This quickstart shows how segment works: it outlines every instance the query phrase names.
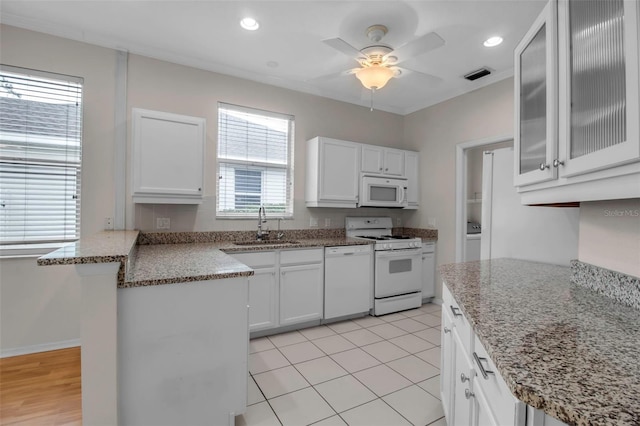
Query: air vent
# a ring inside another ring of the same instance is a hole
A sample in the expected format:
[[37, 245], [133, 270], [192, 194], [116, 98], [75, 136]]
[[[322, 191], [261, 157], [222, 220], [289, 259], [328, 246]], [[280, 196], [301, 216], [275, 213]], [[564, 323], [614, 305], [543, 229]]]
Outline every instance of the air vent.
[[477, 70], [471, 72], [465, 75], [464, 74], [464, 78], [470, 81], [473, 81], [491, 74], [491, 71], [487, 68], [484, 68], [484, 67]]

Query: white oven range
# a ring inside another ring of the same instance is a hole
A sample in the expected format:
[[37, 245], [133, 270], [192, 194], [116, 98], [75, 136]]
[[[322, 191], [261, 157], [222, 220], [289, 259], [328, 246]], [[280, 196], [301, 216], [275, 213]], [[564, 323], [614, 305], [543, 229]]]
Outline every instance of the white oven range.
[[346, 237], [370, 240], [374, 242], [374, 292], [373, 315], [377, 316], [414, 308], [421, 306], [422, 300], [421, 290], [422, 286], [422, 242], [420, 238], [414, 238], [406, 236], [392, 235], [392, 219], [388, 217], [346, 217]]

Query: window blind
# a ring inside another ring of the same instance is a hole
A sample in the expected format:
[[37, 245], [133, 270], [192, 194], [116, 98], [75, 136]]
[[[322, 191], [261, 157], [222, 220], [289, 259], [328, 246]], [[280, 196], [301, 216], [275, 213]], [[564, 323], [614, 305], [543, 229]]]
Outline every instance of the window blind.
[[1, 65], [0, 70], [0, 244], [7, 245], [72, 241], [79, 238], [80, 222], [80, 189], [82, 122], [82, 79], [74, 77]]
[[217, 152], [218, 174], [217, 217], [256, 218], [260, 206], [264, 207], [268, 216], [291, 217], [293, 213], [291, 197], [292, 155], [292, 138], [294, 121], [292, 116], [220, 103], [218, 110], [218, 148]]

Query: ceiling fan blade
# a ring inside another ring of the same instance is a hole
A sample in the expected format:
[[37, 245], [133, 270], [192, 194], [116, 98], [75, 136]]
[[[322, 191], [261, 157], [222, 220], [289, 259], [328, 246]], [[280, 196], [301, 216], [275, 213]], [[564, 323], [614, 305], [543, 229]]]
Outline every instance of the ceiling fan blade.
[[397, 78], [403, 78], [413, 74], [420, 77], [427, 84], [433, 85], [438, 84], [444, 80], [437, 76], [419, 71], [414, 70], [404, 67], [399, 67], [395, 66], [391, 69], [396, 69], [400, 71], [400, 73], [394, 77]]
[[339, 38], [334, 38], [332, 39], [327, 39], [323, 40], [324, 43], [348, 56], [357, 60], [366, 59], [366, 55], [361, 52], [350, 44]]
[[322, 82], [331, 80], [340, 77], [350, 75], [355, 73], [359, 68], [355, 68], [351, 69], [338, 72], [331, 73], [315, 77], [306, 80], [304, 81], [311, 82]]
[[397, 63], [413, 58], [444, 45], [445, 41], [440, 36], [434, 32], [431, 32], [410, 42], [409, 42], [384, 56], [384, 60], [390, 56], [398, 57]]

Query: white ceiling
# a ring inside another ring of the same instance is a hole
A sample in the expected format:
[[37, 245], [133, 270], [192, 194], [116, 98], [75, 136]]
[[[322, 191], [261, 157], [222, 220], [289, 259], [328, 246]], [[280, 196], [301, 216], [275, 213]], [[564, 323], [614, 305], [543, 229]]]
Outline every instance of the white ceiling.
[[[165, 1], [63, 1], [3, 0], [0, 18], [2, 23], [130, 52], [369, 107], [370, 94], [353, 75], [340, 75], [327, 79], [315, 79], [323, 75], [334, 74], [357, 66], [356, 61], [328, 46], [321, 40], [338, 37], [360, 49], [372, 44], [365, 34], [366, 27], [376, 24], [384, 24], [390, 30], [381, 43], [395, 48], [433, 31], [445, 39], [445, 45], [402, 63], [403, 67], [440, 77], [434, 80], [417, 73], [405, 73], [375, 93], [374, 108], [386, 111], [407, 114], [513, 75], [513, 49], [545, 4], [547, 0], [497, 0], [349, 1]], [[484, 66], [494, 70], [492, 75], [473, 82], [463, 79], [462, 75]], [[239, 20], [245, 16], [255, 17], [261, 25], [259, 31], [249, 32], [239, 27]], [[505, 40], [502, 45], [489, 49], [481, 43], [491, 35], [501, 35]]]

